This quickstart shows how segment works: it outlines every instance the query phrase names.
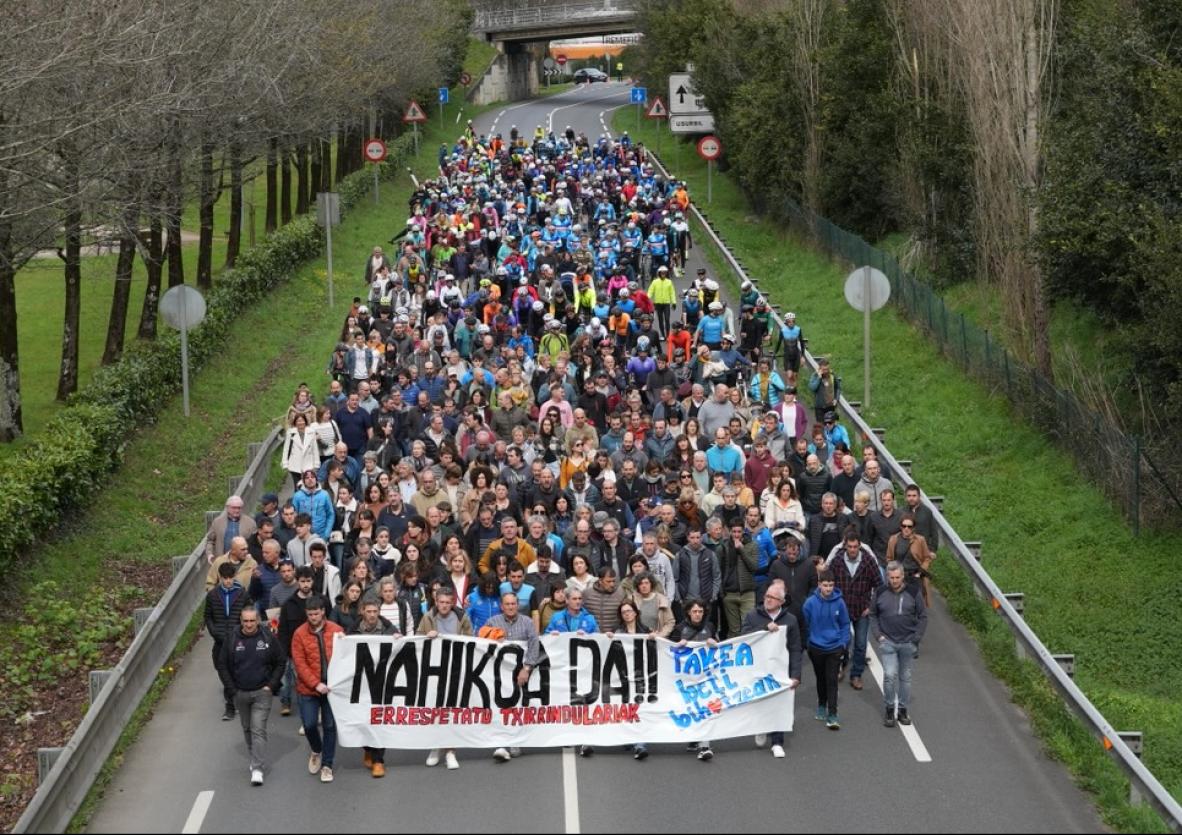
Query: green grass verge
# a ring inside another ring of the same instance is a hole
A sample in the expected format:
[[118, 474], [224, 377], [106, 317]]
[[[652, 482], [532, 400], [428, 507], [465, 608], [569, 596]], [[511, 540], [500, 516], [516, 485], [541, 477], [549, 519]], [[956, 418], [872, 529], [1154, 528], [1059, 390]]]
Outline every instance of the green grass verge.
[[[1076, 681], [1114, 726], [1145, 732], [1145, 763], [1175, 797], [1182, 796], [1182, 705], [1175, 696], [1182, 682], [1182, 623], [1167, 614], [1174, 610], [1181, 589], [1173, 566], [1180, 542], [1177, 536], [1146, 534], [1137, 539], [1101, 492], [1082, 481], [1070, 457], [1012, 414], [1003, 400], [969, 379], [891, 306], [874, 316], [871, 424], [888, 427], [887, 442], [895, 454], [915, 460], [914, 476], [929, 494], [946, 495], [945, 515], [964, 538], [982, 540], [985, 565], [1002, 588], [1026, 593], [1026, 619], [1049, 648], [1077, 655]], [[773, 300], [796, 312], [814, 353], [830, 357], [850, 399], [862, 399], [862, 315], [847, 307], [842, 290], [847, 270], [754, 213], [731, 180], [714, 172], [712, 204], [706, 204], [706, 169], [690, 144], [672, 150], [668, 132], [662, 137], [664, 156], [762, 286], [771, 288]], [[1130, 811], [1121, 791], [1099, 788], [1124, 780], [1107, 758], [1080, 755], [1080, 746], [1100, 748], [1077, 723], [1070, 734], [1053, 719], [1051, 705], [1062, 711], [1054, 696], [1042, 697], [1042, 675], [1028, 665], [1002, 664], [1010, 639], [998, 642], [995, 673], [1010, 686], [1016, 702], [1029, 710], [1050, 752], [1071, 766], [1080, 783], [1095, 791], [1104, 819], [1120, 829], [1139, 830], [1140, 813]], [[655, 145], [655, 130], [647, 124], [636, 130], [633, 114], [618, 111], [615, 126]], [[961, 573], [946, 565], [937, 577], [943, 587]], [[715, 254], [719, 275], [730, 277]], [[968, 603], [954, 607], [963, 618]]]
[[[383, 244], [402, 227], [411, 188], [409, 177], [401, 175], [381, 187], [381, 203], [364, 202], [355, 207], [334, 232], [334, 272], [337, 283], [337, 305], [331, 312], [326, 305], [326, 267], [323, 258], [307, 263], [267, 301], [240, 317], [230, 343], [192, 380], [192, 418], [184, 418], [179, 399], [164, 410], [156, 424], [132, 438], [119, 476], [78, 519], [71, 521], [56, 540], [27, 555], [26, 567], [10, 580], [15, 601], [23, 598], [23, 590], [53, 580], [63, 600], [88, 600], [142, 570], [168, 568], [170, 556], [189, 552], [204, 531], [203, 510], [219, 508], [225, 500], [227, 478], [244, 471], [246, 444], [261, 439], [284, 413], [297, 383], [307, 381], [318, 393], [328, 388], [324, 368], [351, 296], [360, 289], [365, 259], [373, 244]], [[167, 666], [138, 710], [69, 830], [83, 831], [126, 752], [152, 714], [173, 676]], [[422, 152], [410, 165], [420, 179], [437, 173], [434, 149], [443, 139], [453, 140], [454, 119], [462, 105], [455, 94], [445, 112], [446, 132], [435, 122], [424, 126]], [[60, 646], [25, 640], [9, 660], [15, 665], [36, 666], [52, 680], [61, 675]], [[38, 613], [17, 608], [8, 611], [0, 622], [0, 647], [14, 647]], [[10, 693], [4, 709], [15, 716], [27, 709], [34, 692]], [[193, 643], [200, 623], [196, 616], [168, 666], [173, 667]], [[286, 477], [276, 459], [268, 472], [267, 485], [277, 489]], [[29, 781], [30, 775], [7, 774], [6, 779]], [[0, 748], [7, 748], [4, 730], [0, 730]], [[488, 108], [467, 108], [474, 115]]]

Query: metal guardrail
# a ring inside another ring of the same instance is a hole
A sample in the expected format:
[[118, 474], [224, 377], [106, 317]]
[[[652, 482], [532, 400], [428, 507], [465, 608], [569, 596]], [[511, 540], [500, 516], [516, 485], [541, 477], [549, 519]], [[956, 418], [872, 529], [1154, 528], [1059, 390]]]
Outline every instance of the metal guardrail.
[[[942, 513], [941, 509], [921, 488], [921, 500], [932, 513], [944, 542], [968, 575], [978, 596], [988, 600], [1013, 634], [1019, 655], [1032, 659], [1040, 668], [1063, 699], [1068, 709], [1085, 724], [1129, 780], [1133, 799], [1148, 802], [1162, 818], [1172, 832], [1182, 832], [1182, 807], [1142, 762], [1124, 736], [1133, 736], [1115, 729], [1078, 686], [1059, 658], [1046, 647], [1025, 621], [1014, 600], [1002, 591], [981, 564], [977, 542], [977, 553], [960, 537]], [[841, 397], [841, 408], [877, 452], [881, 459], [893, 473], [910, 472], [888, 450], [878, 431], [867, 423], [846, 398]], [[766, 298], [756, 279], [747, 273], [697, 206], [691, 203], [690, 211], [738, 279], [749, 281]], [[650, 149], [649, 156], [667, 179], [671, 175], [660, 160]], [[811, 352], [804, 350], [806, 364], [815, 371], [817, 364]], [[784, 321], [776, 310], [769, 305], [772, 316], [779, 326], [784, 327]]]
[[568, 24], [572, 21], [584, 21], [597, 18], [614, 19], [632, 17], [635, 13], [632, 3], [627, 0], [612, 0], [564, 2], [559, 1], [532, 5], [517, 4], [511, 7], [494, 9], [477, 7], [472, 28], [475, 32], [510, 31], [554, 24]]
[[[91, 671], [91, 682], [103, 681], [84, 718], [64, 748], [39, 750], [39, 761], [54, 763], [14, 828], [14, 832], [63, 832], [75, 815], [132, 716], [174, 650], [202, 598], [207, 567], [204, 535], [187, 557], [174, 558], [175, 577], [160, 600], [139, 623], [136, 636], [117, 666], [111, 671]], [[232, 492], [243, 497], [249, 507], [254, 505], [263, 493], [272, 455], [281, 446], [281, 428], [275, 427], [263, 442], [248, 445], [248, 471], [237, 480]]]

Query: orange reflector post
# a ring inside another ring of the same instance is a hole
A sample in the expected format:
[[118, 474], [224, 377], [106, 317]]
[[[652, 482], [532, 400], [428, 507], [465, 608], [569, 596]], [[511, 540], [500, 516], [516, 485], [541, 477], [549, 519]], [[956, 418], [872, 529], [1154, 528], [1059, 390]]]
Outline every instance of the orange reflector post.
[[1103, 739], [1103, 746], [1106, 751], [1112, 750], [1113, 745], [1110, 739], [1106, 735]]
[[1000, 609], [1001, 603], [997, 598], [992, 598], [991, 603], [992, 607], [996, 610]]

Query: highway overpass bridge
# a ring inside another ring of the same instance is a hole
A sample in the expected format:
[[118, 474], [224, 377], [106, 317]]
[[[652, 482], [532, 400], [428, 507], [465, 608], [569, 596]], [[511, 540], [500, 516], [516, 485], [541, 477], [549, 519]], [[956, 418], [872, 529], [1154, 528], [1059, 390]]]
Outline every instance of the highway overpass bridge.
[[478, 104], [500, 101], [526, 99], [538, 93], [540, 64], [545, 55], [545, 46], [550, 40], [627, 33], [635, 30], [636, 12], [630, 0], [473, 0], [475, 16], [472, 32], [497, 46], [499, 54], [484, 77], [479, 79], [471, 99]]

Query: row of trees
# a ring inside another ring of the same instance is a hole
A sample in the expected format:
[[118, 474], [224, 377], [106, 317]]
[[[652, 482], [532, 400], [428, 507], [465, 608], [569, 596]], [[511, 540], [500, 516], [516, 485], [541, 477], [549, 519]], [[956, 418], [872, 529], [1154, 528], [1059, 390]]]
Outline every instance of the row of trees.
[[995, 282], [1003, 295], [1008, 341], [1050, 378], [1049, 306], [1068, 297], [1086, 305], [1117, 332], [1123, 365], [1139, 372], [1117, 396], [1125, 404], [1145, 399], [1166, 407], [1161, 417], [1182, 421], [1182, 330], [1175, 327], [1173, 311], [1182, 300], [1182, 22], [1182, 5], [1172, 0], [930, 0], [638, 0], [646, 39], [638, 50], [651, 84], [693, 62], [695, 81], [718, 118], [728, 163], [755, 203], [773, 209], [784, 194], [873, 240], [895, 231], [907, 232], [911, 259], [946, 282], [976, 279]]
[[82, 303], [81, 267], [84, 242], [95, 237], [117, 241], [118, 257], [103, 364], [116, 362], [124, 351], [133, 266], [138, 256], [146, 267], [148, 285], [137, 328], [138, 338], [154, 339], [160, 290], [186, 282], [181, 246], [181, 215], [185, 205], [198, 205], [200, 243], [194, 272], [197, 285], [208, 289], [213, 282], [214, 205], [227, 189], [230, 200], [226, 263], [232, 267], [242, 247], [241, 211], [244, 175], [261, 166], [266, 174], [265, 224], [268, 232], [308, 209], [316, 194], [361, 165], [361, 140], [375, 124], [391, 132], [409, 95], [459, 76], [472, 13], [466, 0], [184, 0], [165, 5], [141, 0], [38, 0], [11, 5], [0, 23], [0, 189], [0, 442], [22, 433], [15, 275], [38, 249], [56, 246], [63, 261], [65, 315], [57, 396], [63, 400], [78, 387], [78, 334]]

